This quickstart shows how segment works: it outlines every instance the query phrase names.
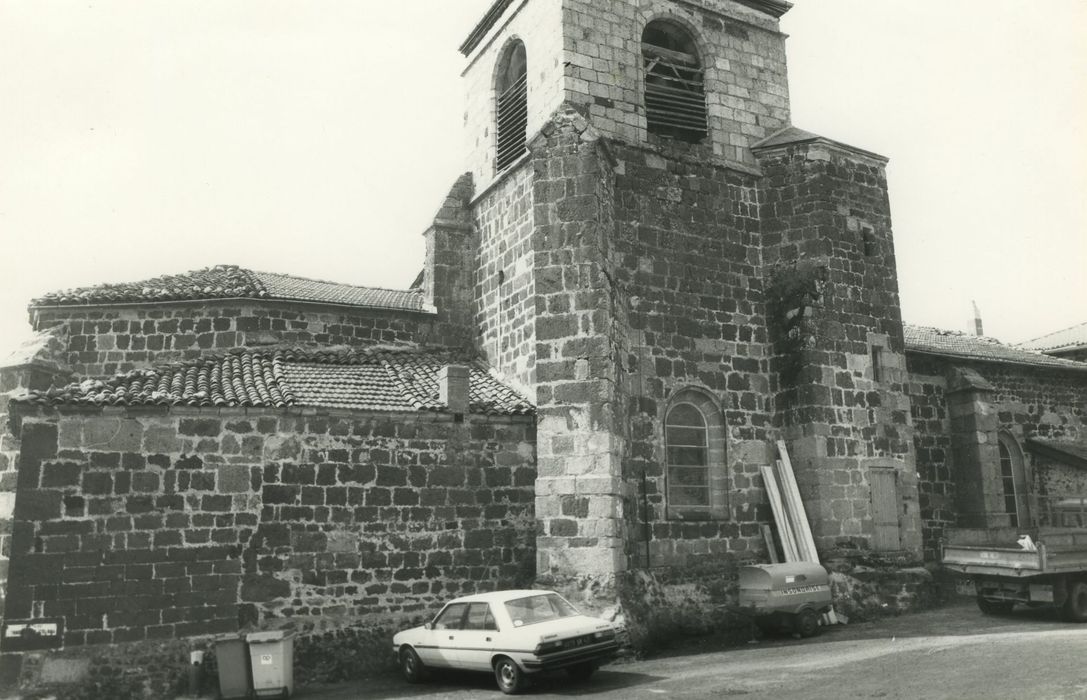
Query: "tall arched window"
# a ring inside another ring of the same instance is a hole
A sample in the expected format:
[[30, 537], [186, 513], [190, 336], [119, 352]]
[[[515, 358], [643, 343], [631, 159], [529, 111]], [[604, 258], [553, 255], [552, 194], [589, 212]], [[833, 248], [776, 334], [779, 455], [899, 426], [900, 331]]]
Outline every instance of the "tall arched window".
[[1000, 470], [1000, 480], [1002, 491], [1002, 511], [1008, 515], [1010, 527], [1022, 527], [1031, 525], [1027, 497], [1027, 483], [1022, 454], [1014, 438], [1006, 433], [999, 433], [998, 438], [998, 447]]
[[645, 76], [645, 103], [648, 132], [690, 142], [701, 142], [707, 135], [707, 113], [704, 88], [704, 76], [696, 45], [689, 33], [678, 24], [665, 20], [657, 20], [648, 24], [642, 36], [642, 48]]
[[672, 400], [665, 417], [665, 486], [668, 517], [683, 519], [727, 518], [727, 480], [725, 468], [725, 447], [724, 426], [719, 409], [708, 396], [696, 390], [683, 390]]
[[496, 83], [497, 102], [496, 117], [496, 172], [500, 172], [517, 160], [525, 152], [527, 137], [527, 63], [525, 47], [522, 41], [516, 40], [507, 46], [499, 62]]

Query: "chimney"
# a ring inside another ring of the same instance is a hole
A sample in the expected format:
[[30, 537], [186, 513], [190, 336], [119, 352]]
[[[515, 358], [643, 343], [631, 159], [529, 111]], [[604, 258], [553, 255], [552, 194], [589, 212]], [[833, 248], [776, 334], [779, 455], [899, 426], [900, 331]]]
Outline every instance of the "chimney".
[[975, 301], [972, 301], [974, 314], [975, 332], [976, 336], [983, 336], [984, 334], [982, 321], [980, 311]]
[[448, 365], [441, 368], [438, 375], [439, 391], [439, 400], [447, 406], [449, 411], [455, 415], [462, 415], [468, 412], [469, 398], [469, 367], [462, 365]]

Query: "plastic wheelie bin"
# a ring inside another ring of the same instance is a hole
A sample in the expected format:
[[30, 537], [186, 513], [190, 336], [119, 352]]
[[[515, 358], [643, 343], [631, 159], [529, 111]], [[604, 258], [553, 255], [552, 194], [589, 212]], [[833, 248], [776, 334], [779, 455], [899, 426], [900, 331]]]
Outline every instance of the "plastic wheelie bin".
[[249, 655], [247, 651], [245, 639], [239, 635], [220, 638], [216, 642], [216, 654], [220, 694], [221, 700], [232, 700], [238, 698], [248, 698], [252, 690]]
[[251, 663], [254, 695], [259, 698], [275, 697], [282, 698], [289, 698], [293, 691], [293, 649], [294, 633], [286, 630], [250, 633], [245, 637], [248, 643]]

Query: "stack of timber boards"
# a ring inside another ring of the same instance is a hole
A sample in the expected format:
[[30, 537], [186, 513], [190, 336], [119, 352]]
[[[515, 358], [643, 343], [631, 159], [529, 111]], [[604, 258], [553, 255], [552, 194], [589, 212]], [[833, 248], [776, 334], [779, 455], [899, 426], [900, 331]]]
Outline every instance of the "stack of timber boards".
[[[764, 466], [760, 468], [782, 545], [785, 562], [808, 562], [819, 563], [819, 558], [806, 512], [798, 487], [785, 443], [779, 440], [776, 444], [779, 456], [774, 467]], [[777, 563], [778, 557], [772, 539], [766, 532], [772, 562]], [[828, 615], [828, 623], [836, 625], [837, 619], [832, 609]]]

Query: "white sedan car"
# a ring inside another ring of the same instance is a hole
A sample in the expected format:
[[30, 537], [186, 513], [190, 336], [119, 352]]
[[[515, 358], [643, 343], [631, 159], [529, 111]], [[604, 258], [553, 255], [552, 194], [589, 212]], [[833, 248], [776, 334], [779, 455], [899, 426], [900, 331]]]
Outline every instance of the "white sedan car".
[[612, 659], [618, 650], [615, 627], [604, 620], [582, 615], [567, 601], [554, 592], [537, 590], [512, 590], [466, 596], [449, 602], [432, 621], [422, 626], [398, 632], [393, 639], [393, 648], [406, 681], [422, 681], [428, 668], [449, 668], [493, 672], [500, 690], [509, 695], [524, 688], [527, 675], [563, 668], [575, 679], [587, 679], [602, 664]]

